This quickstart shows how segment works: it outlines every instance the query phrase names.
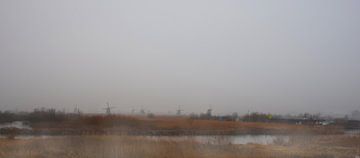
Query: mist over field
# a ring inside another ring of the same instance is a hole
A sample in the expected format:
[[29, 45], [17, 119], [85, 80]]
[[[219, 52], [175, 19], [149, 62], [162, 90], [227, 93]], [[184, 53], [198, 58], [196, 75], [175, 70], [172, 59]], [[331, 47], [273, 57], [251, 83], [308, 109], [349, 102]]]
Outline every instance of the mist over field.
[[271, 0], [99, 0], [0, 0], [0, 158], [187, 158], [360, 158], [360, 0], [311, 0], [307, 1]]
[[307, 112], [331, 114], [347, 114], [353, 110], [360, 108], [360, 64], [359, 60], [360, 56], [360, 1], [329, 1], [325, 0], [309, 1], [286, 1], [282, 0], [266, 1], [229, 1], [203, 0], [193, 1], [187, 0], [174, 2], [162, 0], [148, 1], [93, 1], [77, 0], [51, 1], [43, 0], [25, 1], [1, 0], [0, 5], [0, 106], [1, 110], [31, 110], [38, 107], [44, 107], [71, 110], [77, 105], [87, 112], [103, 112], [102, 108], [107, 101], [117, 107], [116, 112], [128, 113], [133, 109], [143, 108], [160, 113], [173, 113], [180, 104], [186, 113], [203, 112], [211, 106], [215, 113], [225, 113], [255, 111], [277, 113], [298, 113]]

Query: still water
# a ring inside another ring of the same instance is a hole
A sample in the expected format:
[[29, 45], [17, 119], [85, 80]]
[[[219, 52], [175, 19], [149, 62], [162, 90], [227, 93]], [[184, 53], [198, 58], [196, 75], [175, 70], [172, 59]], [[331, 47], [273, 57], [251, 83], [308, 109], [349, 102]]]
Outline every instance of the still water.
[[11, 128], [26, 129], [31, 129], [31, 127], [25, 123], [21, 121], [15, 121], [15, 122], [0, 124], [0, 129], [5, 128]]
[[147, 138], [158, 140], [183, 141], [181, 140], [193, 140], [201, 143], [210, 144], [265, 144], [263, 145], [269, 144], [273, 144], [277, 142], [280, 142], [285, 143], [289, 141], [289, 136], [285, 135], [238, 135], [234, 136], [224, 135], [219, 135], [215, 136], [148, 136]]
[[[133, 136], [136, 137], [145, 137], [149, 139], [156, 140], [179, 141], [184, 141], [188, 140], [206, 144], [262, 144], [264, 145], [278, 143], [285, 143], [289, 142], [290, 137], [287, 135], [219, 135], [213, 136], [203, 135], [201, 136]], [[31, 129], [31, 127], [25, 123], [23, 122], [18, 121], [14, 122], [5, 124], [0, 124], [0, 129], [2, 128], [15, 127], [21, 129]], [[28, 139], [32, 138], [45, 139], [53, 137], [63, 137], [61, 136], [48, 136], [44, 135], [42, 136], [18, 136], [15, 138], [20, 139]], [[350, 135], [359, 134], [360, 130], [358, 129], [356, 130], [350, 130], [345, 132], [346, 135]], [[0, 135], [0, 138], [5, 137]]]

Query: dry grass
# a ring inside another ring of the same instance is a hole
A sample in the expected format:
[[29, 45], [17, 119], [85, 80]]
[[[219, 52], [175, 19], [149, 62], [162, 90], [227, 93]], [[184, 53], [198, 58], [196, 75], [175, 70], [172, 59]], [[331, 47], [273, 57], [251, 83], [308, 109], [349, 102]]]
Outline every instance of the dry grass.
[[296, 125], [281, 123], [272, 123], [250, 122], [221, 121], [213, 120], [196, 120], [185, 117], [178, 117], [158, 116], [154, 118], [115, 115], [117, 116], [84, 116], [80, 118], [72, 120], [67, 120], [60, 123], [51, 123], [43, 122], [32, 124], [33, 129], [39, 131], [55, 131], [78, 130], [108, 130], [110, 129], [115, 132], [122, 130], [126, 131], [130, 134], [138, 131], [146, 133], [148, 131], [174, 131], [174, 134], [187, 134], [186, 132], [197, 134], [286, 134], [302, 134], [306, 133], [319, 134], [326, 134], [343, 133], [342, 129], [330, 126], [318, 126]]
[[198, 143], [191, 139], [187, 140], [174, 141], [168, 140], [157, 140], [149, 139], [140, 136], [136, 137], [132, 136], [73, 136], [69, 137], [36, 138], [21, 140], [12, 140], [0, 139], [0, 157], [3, 158], [84, 158], [251, 158], [263, 158], [267, 157], [286, 158], [302, 157], [307, 158], [316, 158], [355, 157], [355, 155], [360, 155], [360, 136], [321, 136], [313, 137], [305, 136], [293, 138], [290, 144], [284, 145], [262, 145], [250, 144], [246, 145], [202, 144]]

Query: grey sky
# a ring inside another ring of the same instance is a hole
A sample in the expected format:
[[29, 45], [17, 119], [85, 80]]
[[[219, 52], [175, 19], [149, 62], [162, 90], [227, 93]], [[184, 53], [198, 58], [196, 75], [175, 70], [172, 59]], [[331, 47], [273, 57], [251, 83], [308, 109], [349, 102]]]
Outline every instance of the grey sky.
[[165, 113], [182, 105], [186, 112], [200, 112], [211, 106], [218, 113], [257, 111], [282, 113], [293, 112], [301, 112], [346, 113], [355, 109], [360, 109], [360, 0], [309, 0], [299, 1], [279, 0], [249, 1], [231, 0], [185, 0], [175, 1], [165, 0], [139, 1], [135, 0], [121, 1], [63, 0], [59, 1], [41, 0], [0, 0], [0, 109], [13, 109], [29, 110], [38, 106], [44, 106], [71, 109], [76, 103], [84, 110], [91, 112], [100, 111], [106, 100], [117, 106], [117, 111], [129, 112], [133, 108], [143, 107], [152, 111]]

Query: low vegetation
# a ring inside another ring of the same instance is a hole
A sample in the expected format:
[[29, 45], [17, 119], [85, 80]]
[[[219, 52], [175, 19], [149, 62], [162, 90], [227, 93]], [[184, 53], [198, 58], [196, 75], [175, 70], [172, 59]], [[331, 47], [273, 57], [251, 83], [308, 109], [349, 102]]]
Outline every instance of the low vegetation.
[[124, 116], [118, 115], [120, 116], [82, 116], [78, 118], [68, 119], [57, 123], [51, 122], [35, 122], [31, 124], [33, 131], [27, 131], [33, 134], [43, 134], [60, 135], [65, 134], [69, 135], [78, 134], [117, 134], [140, 135], [219, 135], [254, 134], [304, 134], [308, 133], [315, 134], [343, 134], [343, 129], [338, 126], [304, 125], [298, 125], [282, 123], [245, 122], [239, 121], [198, 120], [187, 117], [158, 117], [150, 118], [144, 117]]
[[[249, 134], [338, 134], [342, 134], [349, 121], [337, 121], [338, 123], [325, 125], [320, 124], [321, 120], [318, 116], [308, 114], [297, 117], [297, 119], [283, 119], [279, 116], [268, 114], [255, 113], [241, 117], [236, 114], [225, 116], [212, 116], [210, 112], [206, 115], [174, 116], [119, 115], [83, 114], [81, 112], [73, 113], [67, 113], [51, 109], [36, 109], [32, 112], [15, 113], [7, 112], [0, 112], [0, 123], [19, 121], [25, 122], [31, 129], [24, 129], [18, 132], [19, 134], [36, 135], [42, 134], [53, 135], [72, 135], [95, 134], [116, 134], [139, 135], [226, 135]], [[9, 134], [7, 130], [0, 129], [0, 134]], [[355, 123], [352, 127], [360, 126], [360, 122]]]
[[291, 138], [291, 141], [286, 144], [260, 145], [256, 144], [237, 145], [231, 144], [225, 144], [220, 142], [216, 144], [205, 144], [197, 142], [190, 138], [186, 140], [166, 140], [162, 139], [156, 140], [141, 136], [77, 136], [61, 137], [35, 138], [19, 140], [8, 140], [6, 139], [0, 140], [0, 158], [57, 158], [149, 158], [251, 158], [276, 158], [292, 158], [296, 157], [309, 158], [353, 158], [360, 154], [360, 136], [329, 136], [304, 136]]

